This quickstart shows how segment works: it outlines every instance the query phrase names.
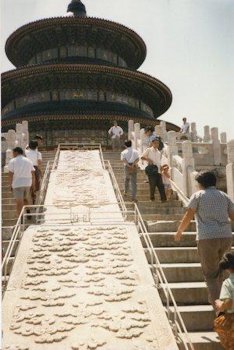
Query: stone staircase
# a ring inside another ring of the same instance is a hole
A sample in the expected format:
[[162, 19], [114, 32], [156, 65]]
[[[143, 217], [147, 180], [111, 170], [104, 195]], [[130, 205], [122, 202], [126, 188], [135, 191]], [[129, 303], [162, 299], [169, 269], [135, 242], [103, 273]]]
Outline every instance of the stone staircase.
[[[3, 172], [2, 177], [2, 254], [4, 255], [6, 251], [8, 245], [11, 238], [12, 233], [17, 220], [17, 217], [15, 203], [13, 195], [9, 188], [8, 181], [8, 174]], [[42, 165], [42, 171], [44, 172], [48, 161], [52, 161], [54, 158], [56, 150], [46, 151], [42, 152], [42, 156], [43, 160]], [[13, 249], [11, 260], [9, 264], [9, 272], [13, 263], [16, 249], [16, 245], [14, 251]]]
[[[161, 203], [157, 193], [155, 202], [150, 202], [149, 197], [149, 188], [148, 183], [145, 183], [146, 177], [143, 171], [138, 171], [138, 190], [137, 195], [139, 208], [146, 225], [156, 252], [183, 319], [195, 349], [198, 350], [215, 350], [222, 349], [217, 336], [213, 329], [214, 312], [211, 306], [208, 304], [206, 287], [203, 278], [196, 247], [195, 235], [195, 222], [191, 222], [181, 242], [174, 242], [174, 235], [184, 212], [183, 204], [177, 198], [175, 193], [171, 200], [165, 203]], [[121, 161], [119, 152], [103, 152], [104, 159], [109, 160], [111, 164], [121, 191], [123, 193], [124, 184], [123, 177], [123, 165]], [[144, 247], [146, 255], [149, 261], [150, 255], [146, 248]], [[163, 295], [160, 295], [164, 304], [166, 303]]]

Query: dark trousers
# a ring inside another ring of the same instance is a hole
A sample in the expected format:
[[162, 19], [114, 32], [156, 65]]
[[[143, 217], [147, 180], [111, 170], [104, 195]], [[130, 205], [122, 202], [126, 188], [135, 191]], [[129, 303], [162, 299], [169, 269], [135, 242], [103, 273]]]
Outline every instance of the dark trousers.
[[156, 174], [148, 176], [150, 189], [150, 199], [154, 199], [155, 193], [155, 191], [156, 187], [157, 187], [160, 194], [160, 197], [162, 201], [166, 200], [167, 199], [166, 196], [161, 174], [157, 173], [159, 174]]

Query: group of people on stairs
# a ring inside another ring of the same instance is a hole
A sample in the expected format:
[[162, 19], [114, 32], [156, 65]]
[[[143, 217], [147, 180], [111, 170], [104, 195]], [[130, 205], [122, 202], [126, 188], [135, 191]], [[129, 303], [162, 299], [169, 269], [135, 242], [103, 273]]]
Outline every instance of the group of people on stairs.
[[10, 189], [13, 193], [15, 199], [17, 215], [19, 216], [24, 205], [35, 204], [37, 194], [40, 189], [40, 186], [42, 175], [41, 167], [42, 163], [42, 156], [38, 149], [41, 144], [43, 139], [40, 135], [36, 135], [35, 140], [31, 140], [24, 151], [21, 147], [15, 147], [13, 150], [13, 158], [9, 161], [8, 165], [9, 175], [9, 183]]
[[[212, 305], [216, 315], [214, 323], [214, 328], [219, 335], [223, 348], [229, 350], [234, 349], [234, 252], [231, 251], [233, 239], [231, 221], [234, 221], [234, 203], [228, 195], [216, 188], [216, 175], [211, 171], [205, 171], [199, 173], [196, 178], [199, 190], [191, 196], [184, 215], [175, 235], [175, 241], [179, 241], [183, 238], [183, 233], [188, 227], [191, 221], [195, 217], [197, 229], [197, 249], [205, 282], [206, 282], [208, 294], [208, 301]], [[155, 200], [155, 188], [158, 188], [162, 203], [168, 199], [167, 191], [171, 193], [169, 167], [167, 164], [162, 164], [161, 145], [161, 139], [155, 135], [153, 128], [146, 128], [145, 150], [141, 156], [132, 146], [132, 142], [129, 140], [125, 142], [126, 150], [121, 152], [121, 159], [124, 165], [124, 181], [125, 189], [124, 194], [126, 198], [129, 191], [129, 182], [131, 185], [131, 196], [133, 201], [137, 202], [136, 196], [137, 192], [137, 175], [138, 163], [140, 159], [147, 162], [145, 170], [148, 177], [150, 196], [151, 201]]]

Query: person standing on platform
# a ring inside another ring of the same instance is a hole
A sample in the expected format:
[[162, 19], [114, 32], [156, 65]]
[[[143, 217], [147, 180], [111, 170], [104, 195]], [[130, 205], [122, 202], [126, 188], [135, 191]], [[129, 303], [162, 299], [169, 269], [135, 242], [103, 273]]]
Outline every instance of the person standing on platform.
[[113, 151], [118, 150], [120, 150], [121, 143], [120, 145], [121, 136], [123, 135], [123, 130], [119, 125], [118, 127], [117, 121], [114, 121], [114, 125], [110, 128], [108, 132], [111, 138], [112, 144], [112, 149]]
[[151, 147], [147, 148], [143, 153], [141, 157], [141, 159], [147, 161], [148, 165], [145, 169], [145, 171], [148, 177], [150, 189], [150, 200], [153, 201], [155, 200], [155, 192], [156, 186], [158, 189], [160, 194], [161, 202], [165, 202], [167, 200], [161, 174], [161, 153], [158, 149], [160, 143], [160, 139], [156, 136], [155, 136], [151, 138]]
[[190, 129], [190, 125], [187, 121], [187, 118], [183, 117], [185, 118], [182, 119], [183, 123], [179, 132], [180, 134], [180, 139], [184, 139], [184, 140], [188, 139], [190, 135], [189, 134]]
[[35, 185], [33, 190], [31, 194], [32, 194], [33, 205], [34, 203], [35, 205], [36, 195], [36, 191], [37, 193], [40, 189], [41, 180], [42, 176], [42, 172], [41, 168], [42, 164], [42, 157], [41, 152], [38, 151], [38, 142], [34, 140], [29, 141], [29, 145], [28, 149], [25, 150], [25, 153], [26, 157], [32, 161], [35, 171]]
[[221, 272], [220, 274], [219, 263], [224, 253], [231, 249], [232, 239], [232, 229], [229, 219], [234, 220], [234, 204], [227, 194], [216, 189], [216, 177], [214, 173], [209, 171], [205, 171], [198, 174], [196, 177], [200, 190], [192, 195], [187, 206], [187, 210], [175, 235], [175, 241], [180, 241], [182, 235], [195, 215], [197, 227], [197, 242], [198, 254], [200, 258], [202, 270], [208, 289], [208, 300], [215, 310], [215, 300], [219, 298], [223, 277]]
[[30, 201], [30, 187], [34, 188], [35, 183], [34, 178], [34, 174], [35, 170], [31, 161], [23, 156], [23, 149], [19, 147], [13, 148], [13, 159], [11, 159], [8, 165], [9, 173], [9, 184], [15, 198], [17, 214], [20, 215], [22, 209], [24, 205], [28, 205]]
[[131, 192], [131, 197], [133, 202], [137, 202], [136, 196], [137, 192], [137, 164], [139, 161], [139, 154], [137, 150], [133, 149], [131, 140], [126, 140], [125, 143], [126, 150], [124, 150], [121, 154], [121, 160], [123, 161], [124, 165], [124, 185], [125, 187], [124, 192], [124, 196], [127, 196], [129, 189], [129, 184], [130, 182]]

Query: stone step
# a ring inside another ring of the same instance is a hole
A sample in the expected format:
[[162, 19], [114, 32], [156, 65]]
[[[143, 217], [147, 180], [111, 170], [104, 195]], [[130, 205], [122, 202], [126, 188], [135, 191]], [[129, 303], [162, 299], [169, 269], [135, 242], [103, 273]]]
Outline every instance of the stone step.
[[9, 211], [16, 210], [16, 207], [14, 199], [11, 204], [7, 203], [2, 203], [2, 211], [5, 210], [5, 211]]
[[2, 219], [5, 220], [12, 219], [16, 219], [17, 217], [16, 210], [3, 210], [2, 213]]
[[[205, 282], [174, 282], [172, 283], [168, 283], [169, 287], [171, 290], [175, 300], [178, 305], [197, 305], [201, 304], [205, 305], [208, 304], [207, 289]], [[163, 292], [159, 288], [159, 293], [164, 304], [165, 302], [166, 304], [166, 300]]]
[[155, 209], [155, 213], [147, 214], [143, 213], [141, 214], [143, 219], [143, 220], [148, 222], [150, 221], [165, 222], [169, 222], [173, 220], [177, 221], [178, 222], [176, 227], [178, 227], [182, 216], [181, 214], [157, 214]]
[[204, 281], [200, 263], [162, 263], [161, 266], [163, 270], [168, 282], [200, 282]]
[[16, 224], [17, 220], [17, 218], [14, 218], [10, 219], [3, 219], [2, 225], [5, 226], [14, 226]]
[[[2, 248], [3, 256], [5, 255], [7, 248], [10, 242], [10, 240], [6, 240], [2, 241]], [[19, 240], [16, 240], [16, 243], [13, 248], [11, 253], [11, 257], [15, 257], [16, 250], [19, 242]]]
[[164, 203], [159, 203], [162, 205], [160, 206], [158, 205], [154, 207], [147, 207], [141, 206], [140, 212], [141, 210], [141, 215], [150, 214], [158, 214], [162, 215], [161, 219], [163, 220], [164, 219], [164, 215], [171, 215], [171, 219], [173, 219], [178, 218], [179, 220], [182, 219], [184, 212], [184, 208], [180, 207], [177, 207], [172, 205], [172, 207], [168, 206], [166, 207], [165, 208]]
[[5, 241], [9, 241], [11, 238], [13, 232], [14, 226], [2, 226], [2, 240]]
[[[190, 305], [188, 306], [179, 306], [178, 309], [181, 315], [186, 327], [187, 331], [197, 331], [195, 332], [202, 331], [212, 331], [213, 329], [213, 322], [215, 317], [215, 313], [211, 305]], [[169, 311], [173, 312], [173, 308]]]
[[[157, 255], [160, 262], [161, 263], [199, 263], [199, 258], [196, 247], [159, 247], [155, 249], [156, 256]], [[148, 262], [150, 261], [150, 254], [149, 250], [145, 247], [145, 252]]]
[[[148, 230], [148, 232], [176, 232], [178, 227], [179, 227], [180, 221], [179, 219], [175, 221], [171, 220], [161, 220], [155, 221], [147, 219], [143, 219], [146, 221], [146, 225]], [[188, 232], [194, 231], [195, 233], [196, 227], [195, 222], [191, 222], [186, 230]]]
[[[188, 335], [192, 342], [195, 350], [223, 350], [223, 348], [220, 343], [219, 340], [217, 333], [211, 331], [209, 332], [189, 332]], [[178, 347], [182, 350], [184, 349], [184, 346], [182, 345]], [[184, 336], [184, 340], [186, 341], [186, 339]]]
[[15, 199], [14, 201], [13, 195], [12, 197], [8, 197], [2, 198], [2, 206], [3, 204], [6, 205], [10, 205], [15, 204]]
[[[169, 232], [165, 231], [159, 232], [155, 232], [151, 231], [153, 232], [149, 232], [149, 235], [152, 243], [155, 248], [158, 247], [162, 247], [166, 249], [166, 248], [171, 247], [177, 248], [178, 247], [195, 247], [197, 246], [196, 241], [196, 233], [194, 232], [185, 232], [182, 237], [181, 241], [177, 242], [174, 241], [174, 238], [175, 232]], [[234, 231], [232, 235], [233, 241], [233, 246], [234, 244]], [[142, 237], [142, 243], [145, 247], [144, 242]]]
[[179, 200], [175, 200], [171, 199], [163, 203], [161, 203], [161, 201], [156, 199], [156, 200], [152, 202], [149, 200], [149, 196], [148, 195], [148, 200], [141, 200], [142, 197], [141, 196], [137, 196], [138, 198], [138, 202], [137, 204], [140, 211], [141, 211], [142, 208], [157, 208], [159, 204], [161, 204], [165, 207], [170, 207], [168, 208], [175, 207], [180, 207], [184, 209], [181, 202]]

